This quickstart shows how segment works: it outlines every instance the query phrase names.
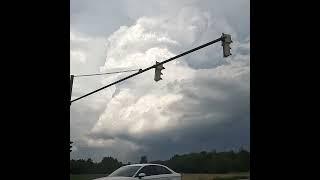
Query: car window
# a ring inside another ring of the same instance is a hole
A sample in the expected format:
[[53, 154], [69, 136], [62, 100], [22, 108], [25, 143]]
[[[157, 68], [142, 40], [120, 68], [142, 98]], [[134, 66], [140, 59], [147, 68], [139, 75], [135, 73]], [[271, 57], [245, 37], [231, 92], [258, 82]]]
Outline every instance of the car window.
[[155, 166], [156, 174], [160, 174], [158, 175], [163, 174], [171, 174], [173, 173], [166, 168], [162, 166]]
[[133, 177], [133, 175], [137, 172], [140, 167], [141, 169], [141, 166], [125, 166], [121, 167], [109, 175], [109, 177]]
[[154, 166], [148, 165], [149, 166], [144, 166], [137, 174], [136, 176], [141, 173], [145, 173], [147, 177], [148, 176], [156, 175], [156, 172]]
[[166, 168], [161, 166], [153, 165], [149, 165], [144, 167], [137, 173], [136, 177], [137, 176], [139, 175], [137, 174], [144, 173], [146, 174], [146, 176], [158, 175], [165, 174], [172, 174], [171, 171], [170, 171]]

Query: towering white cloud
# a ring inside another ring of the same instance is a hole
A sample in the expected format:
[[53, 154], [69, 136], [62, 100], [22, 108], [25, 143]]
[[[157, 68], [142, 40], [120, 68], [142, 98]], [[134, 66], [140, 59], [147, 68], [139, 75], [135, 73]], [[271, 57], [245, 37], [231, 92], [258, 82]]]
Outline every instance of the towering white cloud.
[[[220, 12], [213, 12], [203, 5], [220, 6], [217, 2], [204, 1], [200, 3], [196, 1], [175, 1], [170, 9], [167, 1], [156, 2], [152, 1], [145, 4], [159, 5], [156, 10], [163, 13], [145, 12], [144, 16], [137, 11], [138, 7], [134, 6], [127, 14], [132, 18], [138, 18], [130, 25], [124, 25], [114, 32], [108, 38], [98, 37], [83, 37], [71, 36], [71, 43], [75, 42], [71, 51], [71, 60], [76, 66], [89, 65], [88, 60], [93, 56], [100, 61], [94, 63], [93, 68], [102, 72], [107, 72], [116, 69], [124, 69], [145, 68], [153, 64], [157, 61], [161, 61], [204, 43], [220, 37], [222, 32], [232, 34], [233, 41], [232, 48], [232, 56], [226, 59], [222, 57], [222, 51], [221, 42], [164, 65], [162, 81], [157, 82], [153, 81], [154, 71], [149, 71], [110, 88], [99, 95], [96, 95], [78, 103], [75, 107], [85, 109], [95, 114], [86, 127], [85, 133], [79, 133], [77, 156], [86, 156], [86, 151], [92, 151], [101, 156], [108, 155], [116, 156], [125, 161], [133, 160], [143, 153], [150, 155], [150, 159], [165, 158], [175, 153], [206, 149], [208, 148], [235, 147], [242, 145], [249, 145], [249, 115], [250, 53], [249, 32], [239, 32], [240, 27], [234, 27], [234, 22], [229, 20], [234, 14], [227, 16]], [[106, 84], [125, 76], [123, 73], [98, 79], [100, 84]], [[105, 50], [97, 47], [98, 51], [90, 45], [101, 45], [103, 41]], [[172, 7], [178, 7], [180, 2], [183, 6], [173, 10]], [[203, 143], [199, 142], [197, 138], [203, 139]], [[87, 83], [82, 88], [89, 87]], [[243, 34], [246, 34], [246, 38], [242, 38]], [[104, 54], [104, 61], [100, 60]], [[192, 146], [198, 146], [197, 150]], [[220, 137], [225, 137], [224, 141]]]

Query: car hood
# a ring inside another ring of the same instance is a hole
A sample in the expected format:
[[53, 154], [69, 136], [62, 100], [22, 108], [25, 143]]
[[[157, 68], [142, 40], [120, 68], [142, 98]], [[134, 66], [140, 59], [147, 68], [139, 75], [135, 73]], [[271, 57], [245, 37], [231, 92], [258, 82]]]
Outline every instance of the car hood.
[[136, 178], [130, 177], [107, 177], [109, 176], [95, 179], [93, 180], [138, 180]]

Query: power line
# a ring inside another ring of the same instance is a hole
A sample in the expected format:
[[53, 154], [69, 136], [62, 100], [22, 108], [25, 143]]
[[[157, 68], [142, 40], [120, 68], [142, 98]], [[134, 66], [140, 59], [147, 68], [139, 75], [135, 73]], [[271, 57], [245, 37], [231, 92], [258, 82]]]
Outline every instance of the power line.
[[104, 75], [109, 74], [113, 74], [127, 72], [137, 71], [141, 69], [135, 69], [133, 70], [127, 70], [123, 71], [111, 72], [103, 73], [89, 74], [75, 75], [72, 76], [74, 77], [78, 77], [93, 76]]
[[173, 57], [161, 62], [149, 67], [148, 68], [139, 70], [139, 72], [132, 74], [126, 77], [112, 83], [98, 89], [84, 95], [77, 98], [73, 100], [71, 100], [70, 104], [71, 106], [71, 103], [81, 99], [92, 94], [93, 94], [106, 88], [116, 84], [130, 78], [142, 73], [149, 70], [154, 68], [158, 66], [160, 66], [168, 62], [183, 56], [200, 49], [215, 43], [220, 41], [224, 41], [224, 37], [223, 36], [219, 38], [197, 47], [185, 52]]

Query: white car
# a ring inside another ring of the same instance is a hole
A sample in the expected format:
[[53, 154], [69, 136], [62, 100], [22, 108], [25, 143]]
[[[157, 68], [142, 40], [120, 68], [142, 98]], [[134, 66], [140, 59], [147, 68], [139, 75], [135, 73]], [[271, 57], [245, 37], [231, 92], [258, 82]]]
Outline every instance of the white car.
[[112, 173], [109, 176], [96, 179], [94, 180], [137, 180], [141, 179], [152, 180], [181, 180], [181, 174], [175, 172], [169, 168], [163, 165], [157, 164], [132, 164], [134, 165], [129, 165], [123, 166], [116, 170]]

